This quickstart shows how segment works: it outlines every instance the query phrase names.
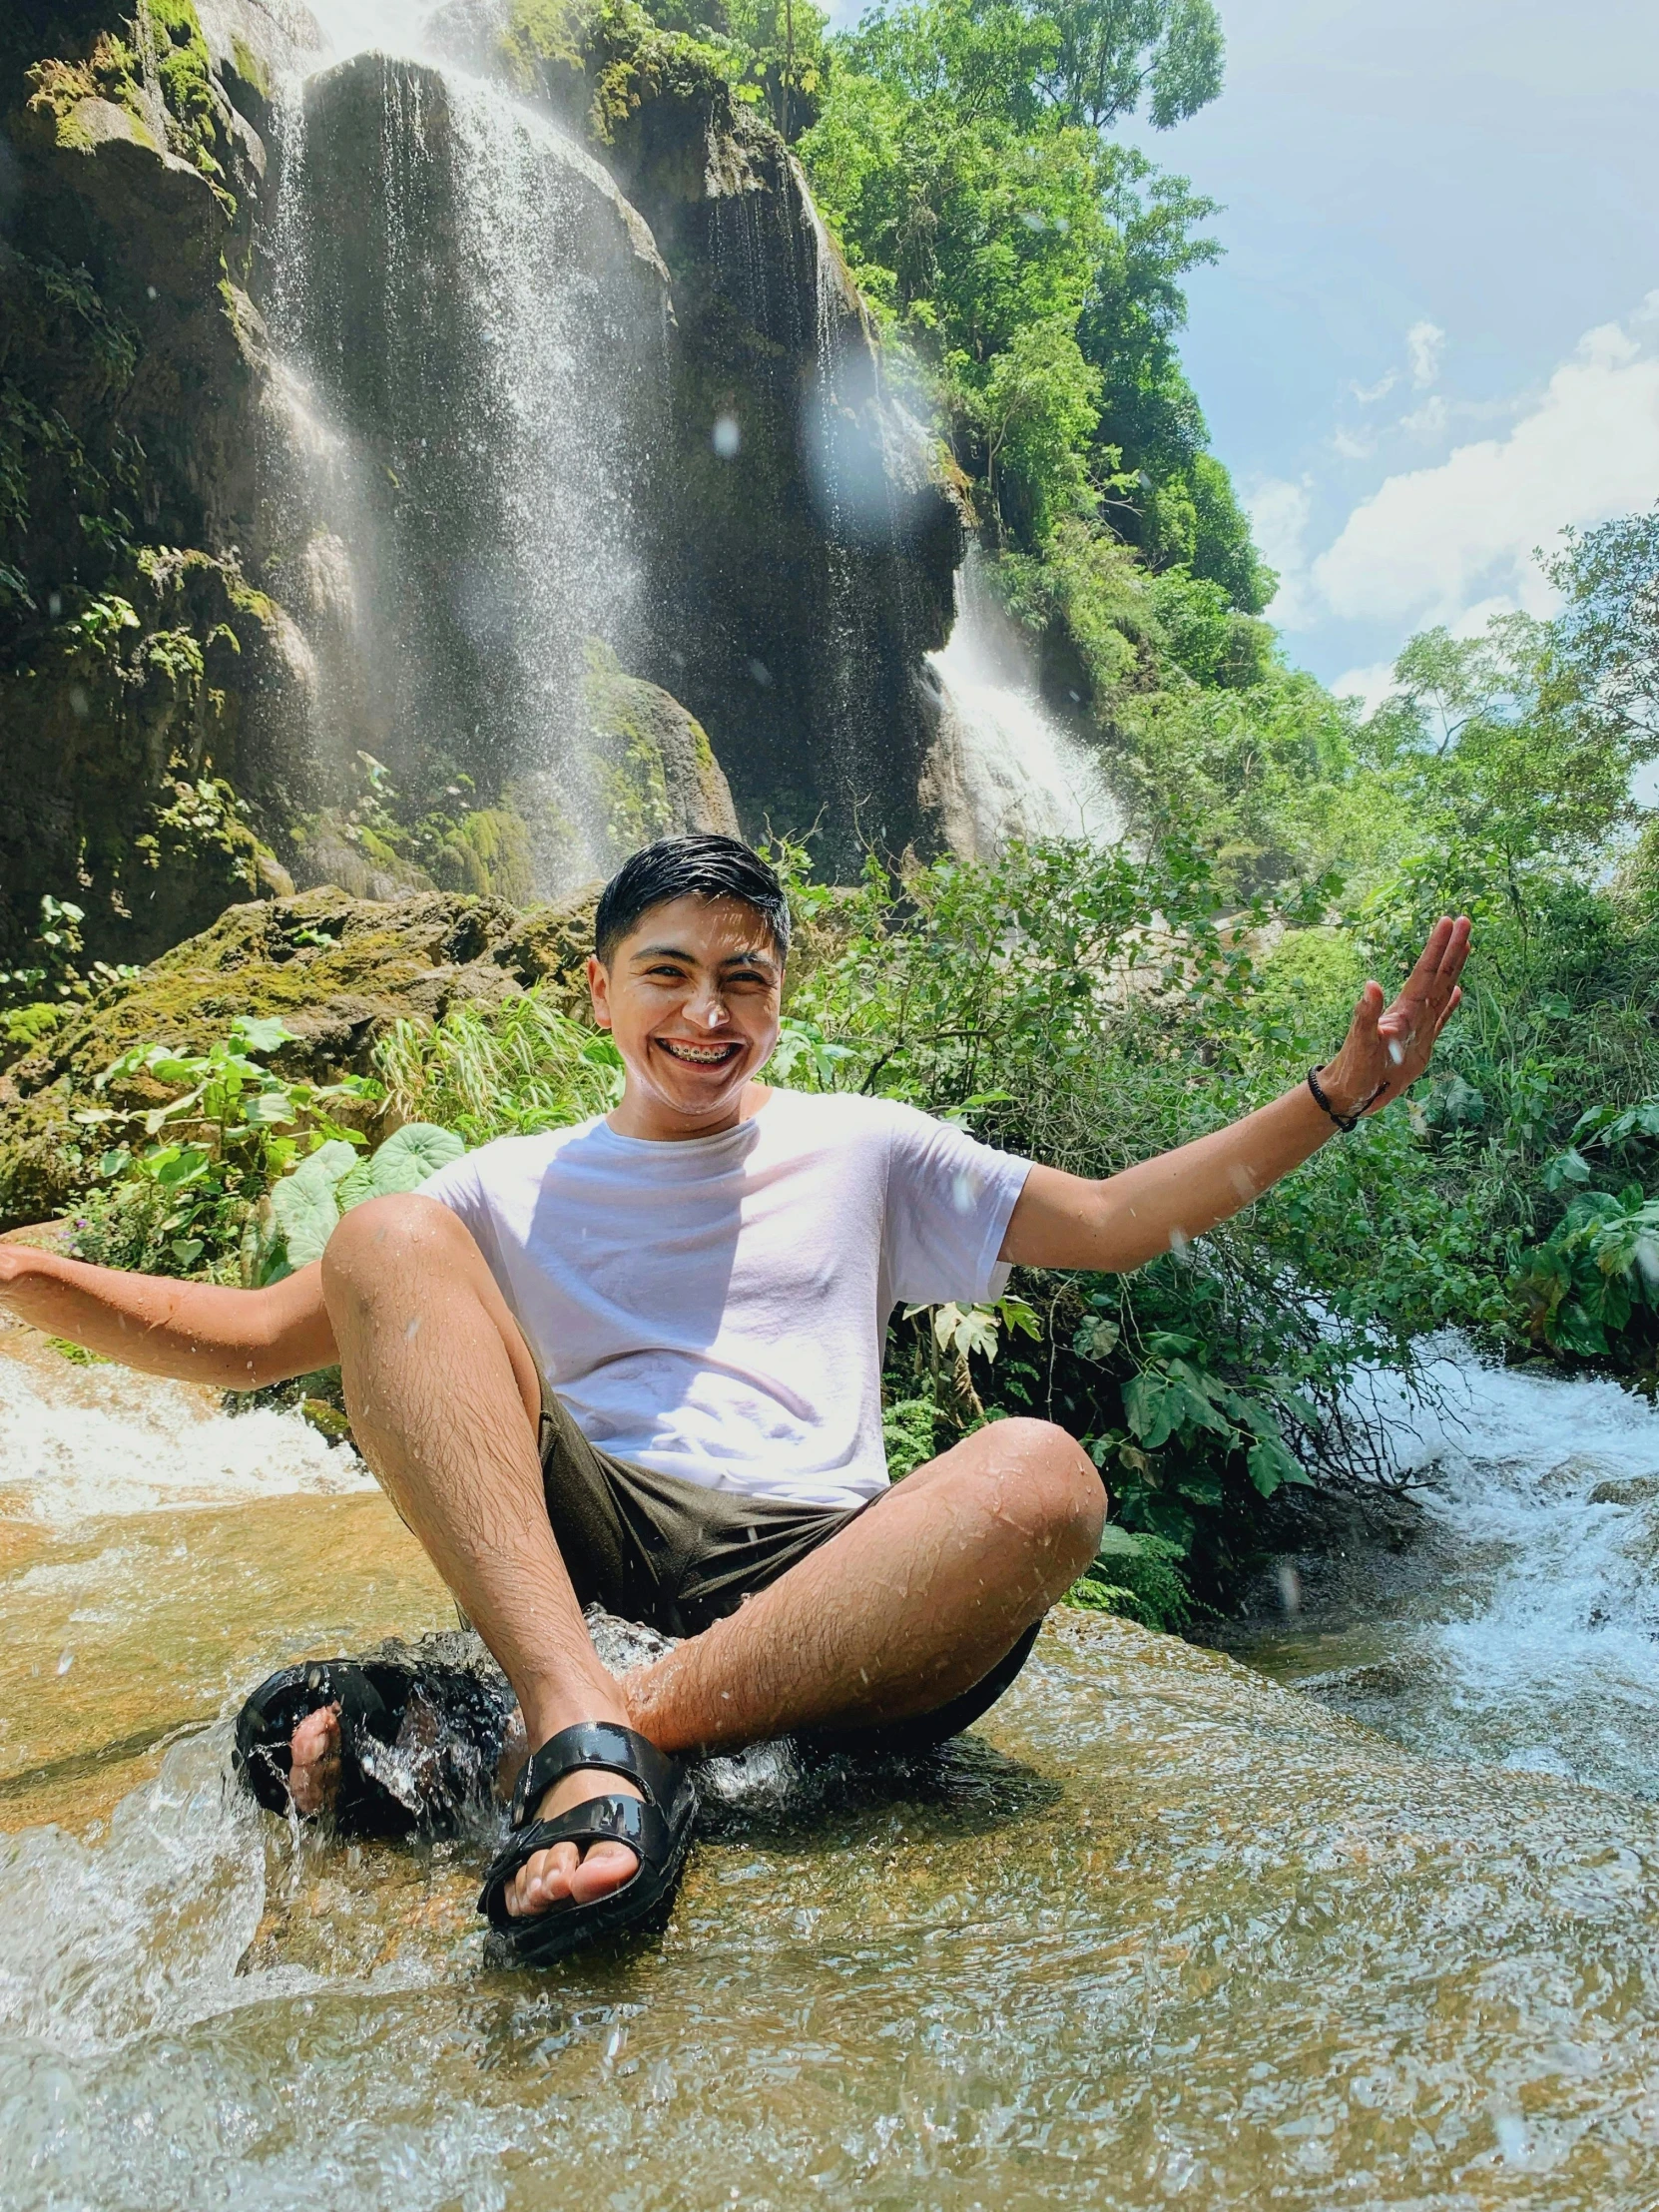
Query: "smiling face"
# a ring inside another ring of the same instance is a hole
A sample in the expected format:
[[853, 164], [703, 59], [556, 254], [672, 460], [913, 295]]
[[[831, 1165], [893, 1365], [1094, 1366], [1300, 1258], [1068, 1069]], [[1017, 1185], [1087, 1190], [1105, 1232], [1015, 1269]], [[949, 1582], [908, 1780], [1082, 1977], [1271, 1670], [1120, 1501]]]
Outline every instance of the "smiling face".
[[746, 1086], [764, 1064], [778, 1038], [783, 961], [766, 922], [756, 910], [739, 899], [685, 896], [649, 908], [605, 963], [590, 956], [588, 976], [596, 1020], [612, 1032], [628, 1073], [625, 1097], [609, 1121], [619, 1134], [660, 1140], [713, 1134], [743, 1118]]

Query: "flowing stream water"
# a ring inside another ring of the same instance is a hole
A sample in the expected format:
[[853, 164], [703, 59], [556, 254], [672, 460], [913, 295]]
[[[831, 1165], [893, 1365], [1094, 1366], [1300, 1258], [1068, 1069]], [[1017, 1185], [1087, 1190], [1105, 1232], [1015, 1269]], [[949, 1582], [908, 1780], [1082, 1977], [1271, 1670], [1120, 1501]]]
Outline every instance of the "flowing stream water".
[[452, 1624], [443, 1592], [354, 1459], [285, 1415], [223, 1416], [209, 1394], [76, 1365], [16, 1330], [0, 1337], [0, 2201], [9, 2208], [381, 2207], [1427, 2207], [1648, 2212], [1659, 2200], [1659, 1771], [1649, 1562], [1659, 1500], [1654, 1416], [1607, 1386], [1492, 1373], [1442, 1347], [1442, 1404], [1404, 1448], [1428, 1467], [1429, 1573], [1404, 1599], [1281, 1635], [1253, 1667], [1091, 1615], [1057, 1614], [1023, 1679], [971, 1738], [911, 1767], [804, 1770], [783, 1749], [720, 1765], [689, 1877], [667, 1934], [627, 1954], [517, 1971], [491, 1954], [471, 1906], [486, 1837], [428, 1850], [339, 1845], [260, 1816], [227, 1780], [228, 1721], [245, 1689], [279, 1662]]
[[1094, 749], [1066, 728], [1042, 698], [1027, 648], [993, 596], [976, 550], [970, 550], [956, 580], [956, 618], [945, 647], [927, 657], [937, 691], [938, 734], [930, 767], [933, 793], [944, 815], [953, 847], [968, 858], [993, 859], [1011, 838], [1082, 837], [1106, 845], [1123, 835], [1123, 820]]

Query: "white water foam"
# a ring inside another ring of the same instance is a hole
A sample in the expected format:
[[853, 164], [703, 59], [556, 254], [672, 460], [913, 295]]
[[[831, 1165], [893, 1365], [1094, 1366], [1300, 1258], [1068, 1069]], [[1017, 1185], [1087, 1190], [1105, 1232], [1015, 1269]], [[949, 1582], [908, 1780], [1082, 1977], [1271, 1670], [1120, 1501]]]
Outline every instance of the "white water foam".
[[1461, 1568], [1437, 1607], [1442, 1617], [1411, 1626], [1390, 1671], [1397, 1686], [1381, 1709], [1365, 1700], [1365, 1715], [1426, 1751], [1486, 1759], [1652, 1796], [1659, 1785], [1659, 1412], [1609, 1381], [1559, 1378], [1483, 1364], [1459, 1338], [1446, 1337], [1432, 1345], [1425, 1379], [1437, 1404], [1415, 1405], [1391, 1378], [1376, 1384], [1377, 1412], [1392, 1431], [1397, 1464], [1426, 1472], [1422, 1501]]
[[62, 1388], [22, 1362], [0, 1358], [0, 1487], [33, 1517], [63, 1531], [101, 1517], [250, 1501], [297, 1493], [328, 1495], [373, 1489], [373, 1479], [347, 1444], [332, 1445], [296, 1414], [264, 1409], [236, 1415], [204, 1411], [201, 1394], [185, 1386], [130, 1376], [121, 1370], [66, 1370]]
[[945, 648], [926, 657], [938, 689], [938, 736], [928, 764], [929, 778], [953, 847], [967, 859], [994, 860], [1009, 841], [1068, 835], [1106, 846], [1123, 837], [1123, 818], [1089, 747], [1061, 726], [1042, 700], [1026, 649], [985, 583], [977, 550], [971, 549], [956, 579], [956, 619]]

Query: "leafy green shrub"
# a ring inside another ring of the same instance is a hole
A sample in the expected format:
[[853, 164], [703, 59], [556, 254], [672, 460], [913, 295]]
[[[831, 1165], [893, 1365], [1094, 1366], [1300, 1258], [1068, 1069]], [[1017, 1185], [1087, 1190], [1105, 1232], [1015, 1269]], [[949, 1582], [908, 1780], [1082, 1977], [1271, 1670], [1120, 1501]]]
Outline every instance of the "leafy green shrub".
[[81, 925], [86, 915], [80, 905], [45, 894], [40, 900], [40, 921], [15, 969], [0, 969], [0, 1009], [11, 1008], [19, 1018], [8, 1018], [3, 1036], [8, 1044], [21, 1043], [26, 1048], [55, 1025], [45, 1017], [52, 1007], [87, 1000], [107, 984], [126, 979], [138, 971], [129, 965], [114, 966], [98, 960], [85, 964]]
[[1158, 1631], [1178, 1633], [1190, 1624], [1196, 1603], [1180, 1568], [1181, 1547], [1155, 1535], [1132, 1533], [1117, 1523], [1107, 1523], [1094, 1561], [1062, 1601], [1070, 1606], [1116, 1614]]
[[175, 1093], [155, 1104], [87, 1107], [74, 1118], [113, 1140], [99, 1163], [101, 1184], [76, 1218], [76, 1249], [80, 1257], [104, 1265], [169, 1275], [231, 1272], [243, 1278], [260, 1248], [257, 1214], [270, 1189], [303, 1156], [331, 1142], [355, 1154], [367, 1141], [336, 1118], [339, 1109], [378, 1100], [379, 1085], [354, 1075], [326, 1085], [282, 1077], [264, 1062], [294, 1039], [280, 1019], [237, 1018], [228, 1036], [201, 1054], [183, 1054], [162, 1043], [136, 1045], [117, 1059], [97, 1080], [97, 1089], [117, 1097], [136, 1088]]
[[376, 1050], [374, 1064], [385, 1087], [388, 1105], [401, 1116], [435, 1122], [458, 1133], [468, 1148], [498, 1136], [565, 1127], [610, 1110], [620, 1099], [623, 1079], [622, 1061], [610, 1036], [569, 1018], [534, 988], [491, 1009], [468, 1004], [453, 1008], [434, 1027], [401, 1020]]
[[1526, 1332], [1540, 1345], [1578, 1358], [1613, 1361], [1651, 1396], [1659, 1392], [1659, 1200], [1648, 1199], [1638, 1183], [1617, 1194], [1596, 1191], [1575, 1197], [1547, 1241], [1523, 1257], [1510, 1285]]
[[269, 1201], [252, 1227], [253, 1244], [245, 1243], [244, 1279], [263, 1284], [274, 1282], [319, 1259], [342, 1214], [370, 1198], [413, 1192], [430, 1176], [462, 1155], [466, 1149], [459, 1135], [435, 1125], [417, 1122], [403, 1125], [365, 1159], [348, 1141], [327, 1140], [270, 1188]]
[[[792, 1002], [798, 1084], [903, 1096], [1028, 1156], [1095, 1177], [1206, 1132], [1298, 1079], [1308, 1064], [1276, 1013], [1259, 1022], [1250, 933], [1267, 909], [1224, 922], [1217, 880], [1203, 853], [1173, 841], [1148, 858], [1059, 844], [1014, 850], [994, 868], [942, 861], [894, 880], [872, 867], [856, 899], [839, 907], [844, 949], [804, 981]], [[1159, 1537], [1214, 1580], [1250, 1554], [1264, 1501], [1290, 1482], [1376, 1477], [1382, 1454], [1348, 1409], [1347, 1387], [1361, 1361], [1410, 1362], [1406, 1338], [1359, 1296], [1335, 1312], [1326, 1284], [1350, 1265], [1352, 1180], [1370, 1169], [1381, 1178], [1380, 1212], [1396, 1205], [1395, 1185], [1436, 1221], [1444, 1211], [1426, 1190], [1425, 1150], [1402, 1109], [1368, 1127], [1341, 1175], [1301, 1196], [1300, 1214], [1247, 1218], [1124, 1279], [1026, 1272], [1018, 1289], [1035, 1334], [992, 1345], [944, 1314], [901, 1316], [889, 1343], [886, 1396], [905, 1456], [927, 1419], [945, 1442], [987, 1414], [1028, 1411], [1059, 1420], [1089, 1443], [1127, 1532]]]

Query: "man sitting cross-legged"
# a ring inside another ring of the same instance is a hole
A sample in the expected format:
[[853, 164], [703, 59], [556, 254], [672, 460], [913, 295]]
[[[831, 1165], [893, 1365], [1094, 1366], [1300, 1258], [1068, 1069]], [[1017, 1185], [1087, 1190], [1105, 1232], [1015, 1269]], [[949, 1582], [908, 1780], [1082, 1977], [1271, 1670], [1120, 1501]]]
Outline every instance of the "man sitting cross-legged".
[[[878, 1401], [883, 1331], [896, 1303], [980, 1302], [997, 1294], [1009, 1265], [1126, 1272], [1232, 1216], [1365, 1111], [1376, 1111], [1420, 1076], [1458, 993], [1469, 923], [1442, 919], [1393, 1005], [1368, 983], [1341, 1051], [1316, 1077], [1234, 1125], [1098, 1183], [1025, 1163], [896, 1102], [854, 1095], [800, 1095], [759, 1080], [777, 1037], [789, 914], [772, 870], [736, 839], [669, 838], [632, 857], [602, 894], [589, 973], [595, 1018], [613, 1033], [627, 1072], [621, 1105], [585, 1126], [491, 1143], [436, 1175], [416, 1195], [367, 1201], [344, 1216], [320, 1262], [262, 1292], [143, 1279], [20, 1248], [0, 1248], [0, 1296], [23, 1320], [147, 1372], [246, 1389], [339, 1363], [356, 1444], [509, 1679], [530, 1757], [514, 1800], [515, 1829], [482, 1901], [528, 1955], [546, 1955], [643, 1917], [669, 1895], [688, 1844], [693, 1804], [682, 1758], [798, 1732], [890, 1731], [933, 1740], [977, 1717], [1014, 1675], [1044, 1614], [1094, 1555], [1106, 1505], [1099, 1474], [1072, 1436], [1039, 1419], [990, 1423], [889, 1489]], [[310, 1710], [287, 1711], [280, 1741], [300, 1808], [324, 1801], [352, 1760], [352, 1711], [317, 1668]], [[619, 1678], [602, 1665], [582, 1619], [592, 1600], [685, 1640]]]

